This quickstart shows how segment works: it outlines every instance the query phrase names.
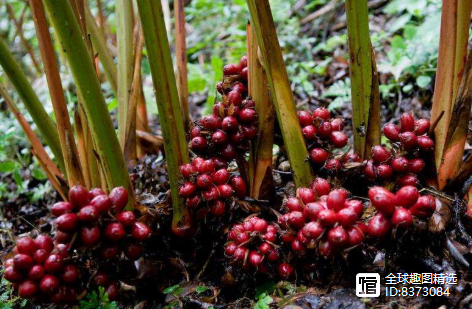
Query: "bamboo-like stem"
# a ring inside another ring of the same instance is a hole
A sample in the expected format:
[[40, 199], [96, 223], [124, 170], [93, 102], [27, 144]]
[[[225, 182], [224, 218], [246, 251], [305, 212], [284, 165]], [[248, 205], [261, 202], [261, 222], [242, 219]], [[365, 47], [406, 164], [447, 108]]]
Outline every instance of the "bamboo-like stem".
[[107, 30], [106, 23], [106, 18], [103, 12], [103, 8], [102, 5], [101, 0], [96, 0], [96, 3], [98, 11], [98, 19], [100, 27], [100, 31], [103, 37], [106, 38], [106, 28]]
[[74, 112], [74, 130], [76, 135], [78, 152], [79, 152], [79, 157], [81, 165], [83, 171], [84, 183], [85, 187], [92, 188], [89, 164], [88, 163], [88, 159], [86, 145], [86, 141], [84, 129], [80, 118], [78, 108]]
[[21, 69], [20, 66], [8, 49], [8, 48], [4, 41], [0, 38], [0, 65], [3, 67], [4, 71], [12, 83], [42, 135], [47, 144], [51, 149], [57, 161], [57, 163], [61, 171], [65, 171], [63, 158], [58, 134], [56, 126], [47, 113], [32, 87], [27, 78]]
[[128, 164], [137, 158], [137, 144], [136, 137], [137, 115], [137, 106], [142, 96], [141, 68], [142, 52], [144, 40], [139, 20], [136, 24], [135, 37], [135, 54], [134, 65], [133, 80], [131, 89], [131, 93], [129, 101], [129, 110], [127, 114], [126, 129], [126, 134], [124, 148], [124, 152], [125, 160]]
[[259, 117], [259, 134], [254, 143], [250, 155], [250, 173], [250, 197], [257, 199], [273, 200], [274, 196], [274, 183], [272, 171], [272, 166], [274, 135], [274, 119], [275, 115], [274, 108], [269, 96], [267, 77], [258, 56], [258, 48], [257, 39], [253, 28], [248, 22], [247, 29], [247, 45], [248, 67], [249, 71], [248, 78], [248, 82], [249, 94], [256, 103], [256, 107]]
[[18, 35], [20, 39], [27, 51], [38, 74], [41, 74], [42, 72], [39, 65], [31, 45], [25, 37], [23, 32], [22, 25], [15, 17], [14, 11], [12, 6], [8, 3], [6, 3], [7, 11], [10, 18], [13, 22], [17, 30]]
[[61, 81], [58, 64], [55, 55], [53, 44], [51, 39], [44, 9], [41, 0], [29, 0], [34, 19], [35, 26], [47, 80], [52, 103], [56, 117], [57, 127], [66, 169], [69, 186], [71, 187], [77, 184], [84, 184], [84, 181], [74, 137], [70, 121]]
[[185, 14], [184, 12], [185, 0], [174, 0], [174, 8], [175, 30], [175, 49], [177, 68], [177, 83], [180, 103], [182, 110], [185, 127], [187, 131], [190, 127], [190, 123], [191, 121], [189, 112], [188, 99], [187, 57], [186, 44]]
[[115, 0], [117, 28], [118, 65], [117, 92], [118, 108], [118, 124], [119, 140], [122, 147], [124, 149], [126, 134], [126, 123], [129, 106], [129, 101], [131, 86], [133, 79], [134, 56], [133, 53], [133, 10], [132, 1], [126, 0]]
[[378, 78], [375, 64], [375, 60], [370, 39], [368, 17], [368, 7], [367, 0], [346, 0], [347, 27], [348, 33], [350, 73], [351, 83], [351, 92], [353, 116], [354, 150], [358, 154], [363, 158], [367, 158], [373, 145], [380, 144], [381, 131], [380, 124], [380, 104]]
[[292, 170], [295, 183], [298, 187], [307, 187], [311, 182], [313, 177], [310, 165], [307, 159], [308, 155], [307, 150], [298, 120], [295, 103], [293, 98], [287, 73], [277, 36], [268, 0], [247, 0], [248, 5], [251, 17], [251, 24], [254, 29], [262, 56], [262, 60], [267, 76], [271, 96], [275, 109]]
[[105, 176], [108, 189], [123, 185], [128, 191], [131, 197], [128, 206], [134, 206], [134, 193], [118, 140], [116, 136], [112, 121], [109, 115], [107, 106], [91, 59], [88, 54], [87, 46], [73, 12], [71, 6], [67, 1], [57, 0], [43, 0], [50, 13], [52, 22], [54, 27], [57, 32], [67, 57], [78, 91], [81, 96], [83, 102], [83, 106], [91, 133], [100, 166]]
[[64, 182], [63, 177], [58, 168], [51, 159], [44, 148], [39, 138], [19, 110], [14, 102], [11, 98], [2, 84], [0, 84], [0, 96], [3, 97], [8, 107], [19, 123], [26, 135], [33, 149], [33, 153], [44, 170], [54, 189], [56, 189], [63, 199], [67, 201], [67, 194], [68, 190], [67, 186], [63, 186]]
[[439, 189], [442, 189], [447, 183], [459, 170], [461, 163], [463, 151], [463, 146], [457, 143], [451, 144], [446, 148], [448, 143], [447, 139], [448, 135], [452, 134], [450, 124], [454, 104], [465, 67], [467, 52], [467, 44], [472, 3], [470, 1], [452, 0], [443, 0], [441, 23], [441, 28], [437, 70], [431, 116], [431, 120], [435, 122], [442, 113], [443, 114], [434, 131], [435, 141], [435, 161], [438, 174], [438, 183]]
[[180, 197], [178, 191], [180, 177], [179, 166], [189, 161], [185, 132], [172, 62], [169, 44], [165, 26], [161, 3], [151, 0], [138, 0], [137, 3], [142, 25], [146, 48], [147, 50], [156, 97], [164, 143], [171, 190], [173, 209], [173, 216], [172, 229], [175, 234], [180, 235], [188, 235], [191, 231], [192, 223], [192, 219], [183, 201]]
[[106, 39], [102, 34], [95, 21], [89, 8], [86, 6], [85, 13], [87, 30], [90, 35], [93, 47], [96, 52], [105, 72], [108, 82], [109, 82], [114, 93], [117, 94], [117, 69], [112, 56], [107, 46]]

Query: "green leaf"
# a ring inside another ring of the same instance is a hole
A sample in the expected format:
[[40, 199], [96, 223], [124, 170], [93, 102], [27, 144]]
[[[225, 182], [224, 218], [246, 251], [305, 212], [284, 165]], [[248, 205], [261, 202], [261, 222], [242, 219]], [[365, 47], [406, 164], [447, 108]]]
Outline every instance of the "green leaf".
[[254, 306], [254, 309], [267, 309], [271, 308], [269, 306], [273, 301], [272, 297], [271, 297], [266, 294], [262, 294]]
[[10, 161], [2, 161], [4, 162], [0, 162], [0, 172], [4, 173], [8, 173], [12, 172], [16, 169], [17, 165], [16, 162]]
[[17, 184], [18, 188], [18, 190], [21, 190], [23, 186], [23, 181], [18, 169], [16, 169], [13, 174], [14, 179], [16, 184]]
[[429, 76], [423, 75], [417, 77], [416, 82], [418, 86], [419, 87], [423, 89], [424, 89], [430, 85], [432, 80], [433, 79]]
[[43, 180], [47, 179], [47, 176], [43, 170], [39, 168], [34, 168], [32, 171], [32, 175], [35, 179], [39, 180]]
[[209, 290], [211, 290], [211, 288], [206, 286], [200, 286], [196, 287], [195, 291], [200, 294], [201, 293], [203, 293]]
[[255, 298], [257, 299], [261, 298], [261, 296], [265, 294], [266, 295], [270, 294], [276, 289], [277, 285], [275, 282], [271, 281], [268, 282], [258, 287], [257, 286], [255, 293]]

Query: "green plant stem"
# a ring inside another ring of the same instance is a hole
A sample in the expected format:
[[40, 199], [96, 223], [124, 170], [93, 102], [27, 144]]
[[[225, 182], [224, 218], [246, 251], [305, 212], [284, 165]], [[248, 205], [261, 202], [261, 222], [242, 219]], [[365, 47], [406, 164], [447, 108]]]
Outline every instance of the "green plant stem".
[[367, 158], [373, 145], [380, 144], [381, 131], [380, 124], [380, 104], [378, 78], [375, 64], [375, 60], [370, 39], [368, 19], [368, 9], [367, 0], [346, 0], [347, 27], [348, 33], [351, 92], [353, 116], [354, 150], [358, 154], [363, 158]]
[[161, 3], [159, 1], [147, 0], [138, 0], [137, 2], [149, 61], [160, 119], [171, 189], [173, 208], [173, 216], [172, 229], [175, 234], [180, 235], [188, 235], [191, 231], [192, 220], [185, 205], [180, 197], [178, 192], [180, 176], [179, 166], [189, 161], [183, 120], [177, 90], [168, 40], [166, 31]]
[[251, 17], [251, 24], [254, 29], [262, 56], [263, 65], [267, 76], [271, 96], [275, 109], [292, 170], [295, 183], [298, 187], [307, 187], [311, 182], [313, 177], [310, 165], [307, 159], [308, 155], [305, 143], [299, 123], [287, 73], [277, 36], [268, 0], [247, 0], [248, 5]]
[[71, 6], [68, 1], [58, 0], [45, 0], [44, 2], [50, 14], [53, 25], [58, 34], [62, 46], [65, 51], [69, 64], [72, 73], [83, 102], [83, 106], [90, 129], [98, 160], [104, 174], [109, 189], [119, 186], [124, 186], [128, 191], [131, 197], [128, 206], [134, 206], [134, 193], [124, 159], [105, 100], [101, 91], [101, 87], [93, 65], [92, 60], [89, 56], [87, 46], [73, 12]]
[[4, 71], [12, 83], [42, 135], [42, 136], [51, 149], [57, 161], [59, 167], [65, 174], [65, 167], [59, 137], [56, 126], [47, 113], [32, 87], [27, 78], [21, 69], [20, 66], [8, 49], [6, 44], [0, 37], [0, 65], [3, 67]]

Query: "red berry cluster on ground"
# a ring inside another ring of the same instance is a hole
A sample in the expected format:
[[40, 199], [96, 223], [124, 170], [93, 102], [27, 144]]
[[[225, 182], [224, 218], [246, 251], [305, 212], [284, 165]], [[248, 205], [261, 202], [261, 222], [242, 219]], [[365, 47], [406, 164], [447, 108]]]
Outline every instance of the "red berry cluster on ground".
[[409, 228], [413, 223], [413, 217], [420, 219], [426, 219], [432, 215], [436, 208], [436, 201], [434, 197], [430, 195], [426, 195], [420, 196], [416, 187], [412, 186], [405, 186], [399, 189], [395, 194], [384, 188], [376, 186], [369, 189], [368, 196], [372, 204], [378, 212], [369, 221], [367, 227], [367, 231], [369, 235], [378, 238], [384, 237], [391, 231], [392, 227], [401, 228]]
[[282, 241], [290, 245], [291, 251], [300, 254], [304, 253], [307, 250], [317, 248], [319, 254], [326, 257], [330, 257], [337, 251], [356, 246], [363, 242], [365, 230], [364, 225], [360, 220], [364, 211], [364, 205], [360, 200], [352, 199], [348, 199], [348, 192], [343, 188], [331, 189], [330, 185], [325, 179], [317, 178], [313, 183], [311, 188], [299, 188], [297, 191], [297, 197], [288, 198], [285, 205], [289, 212], [286, 213], [279, 217], [279, 224], [284, 230], [281, 237]]
[[333, 149], [342, 148], [346, 146], [348, 141], [347, 135], [343, 132], [344, 126], [344, 121], [340, 118], [331, 118], [330, 112], [324, 107], [316, 108], [313, 113], [306, 111], [298, 111], [298, 116], [304, 137], [309, 149], [309, 157], [314, 166], [319, 168], [323, 167], [330, 172], [338, 172], [341, 168], [341, 163], [339, 159], [333, 157]]
[[[268, 273], [270, 269], [279, 263], [280, 259], [278, 249], [278, 235], [277, 226], [270, 224], [265, 220], [254, 216], [246, 219], [241, 223], [234, 225], [228, 234], [228, 241], [225, 247], [225, 254], [234, 263], [246, 270], [254, 269], [260, 273]], [[287, 279], [291, 277], [293, 273], [293, 267], [289, 264], [285, 263], [281, 263], [278, 267], [279, 274], [282, 278]]]
[[414, 117], [408, 113], [403, 113], [400, 118], [400, 126], [391, 123], [384, 126], [383, 131], [384, 135], [393, 143], [402, 149], [410, 153], [416, 150], [423, 151], [432, 151], [434, 148], [434, 142], [428, 135], [430, 128], [430, 121], [426, 119], [419, 119], [415, 121]]
[[[15, 254], [14, 258], [5, 262], [5, 278], [17, 286], [19, 296], [23, 298], [39, 298], [54, 302], [72, 302], [76, 300], [78, 294], [86, 284], [80, 280], [87, 275], [79, 272], [78, 264], [69, 253], [73, 250], [85, 250], [92, 253], [92, 258], [99, 258], [107, 260], [115, 260], [120, 258], [122, 251], [129, 260], [137, 260], [142, 254], [142, 242], [150, 236], [151, 230], [147, 225], [136, 220], [136, 215], [131, 211], [124, 210], [128, 202], [128, 194], [125, 188], [121, 187], [114, 188], [108, 197], [101, 189], [88, 190], [80, 185], [76, 185], [69, 190], [69, 202], [58, 202], [52, 206], [52, 214], [58, 217], [53, 221], [57, 229], [55, 237], [40, 235], [34, 240], [28, 237], [19, 239], [14, 250]], [[103, 284], [97, 284], [104, 287], [110, 299], [117, 298], [119, 287], [117, 281], [109, 280], [102, 280]], [[93, 255], [98, 252], [98, 257]]]
[[253, 100], [247, 96], [247, 59], [245, 55], [241, 60], [239, 64], [228, 64], [223, 68], [224, 76], [224, 81], [219, 83], [217, 86], [218, 93], [222, 94], [222, 101], [215, 103], [212, 114], [204, 117], [197, 122], [190, 132], [190, 149], [196, 153], [201, 154], [210, 152], [212, 155], [217, 154], [227, 159], [231, 159], [235, 158], [239, 151], [247, 151], [249, 147], [249, 141], [256, 137], [258, 133], [257, 121], [258, 117]]
[[17, 240], [16, 245], [13, 251], [15, 253], [14, 257], [5, 261], [3, 265], [5, 269], [4, 278], [13, 283], [13, 287], [18, 291], [18, 295], [22, 298], [35, 299], [40, 299], [53, 302], [72, 302], [76, 300], [77, 296], [77, 287], [80, 286], [80, 272], [70, 259], [66, 245], [58, 244], [54, 245], [53, 239], [49, 236], [45, 235], [40, 235], [33, 239], [29, 237], [24, 237]]
[[[205, 160], [199, 157], [195, 157], [191, 163], [182, 165], [180, 168], [181, 173], [185, 180], [179, 190], [179, 194], [186, 199], [186, 205], [191, 209], [199, 209], [204, 216], [208, 211], [216, 216], [220, 216], [224, 215], [228, 202], [234, 197], [244, 198], [246, 196], [247, 186], [243, 179], [239, 176], [231, 176], [226, 164], [222, 164], [222, 161], [218, 159], [209, 159]], [[200, 207], [204, 205], [209, 207]]]

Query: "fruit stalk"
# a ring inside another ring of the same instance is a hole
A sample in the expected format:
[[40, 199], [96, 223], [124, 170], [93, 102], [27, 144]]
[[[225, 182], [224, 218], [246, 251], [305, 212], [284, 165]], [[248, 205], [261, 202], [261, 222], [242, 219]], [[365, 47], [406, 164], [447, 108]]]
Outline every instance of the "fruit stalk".
[[71, 6], [68, 1], [56, 0], [46, 0], [44, 2], [50, 14], [52, 23], [57, 33], [67, 57], [78, 91], [82, 98], [85, 112], [90, 129], [98, 160], [106, 179], [108, 189], [120, 186], [124, 186], [130, 194], [131, 198], [129, 200], [128, 207], [132, 207], [134, 203], [134, 199], [132, 186], [116, 134], [102, 93], [100, 84], [96, 74], [94, 66], [88, 53], [87, 46], [78, 24]]
[[307, 161], [308, 154], [299, 123], [286, 68], [284, 62], [268, 0], [247, 0], [248, 5], [251, 17], [251, 24], [254, 29], [262, 56], [262, 60], [267, 76], [271, 96], [275, 109], [293, 174], [295, 184], [299, 187], [307, 186], [311, 183], [313, 176], [308, 160]]
[[173, 68], [161, 3], [150, 0], [139, 0], [137, 3], [142, 25], [145, 43], [147, 49], [156, 98], [164, 141], [164, 146], [166, 157], [171, 190], [173, 209], [173, 216], [172, 229], [175, 234], [180, 235], [184, 235], [189, 233], [191, 229], [191, 218], [185, 205], [179, 195], [179, 182], [180, 178], [179, 166], [189, 161], [184, 125]]
[[380, 144], [381, 131], [380, 126], [381, 121], [380, 116], [380, 104], [378, 78], [375, 62], [375, 58], [370, 40], [368, 18], [368, 9], [367, 0], [346, 0], [347, 25], [350, 61], [351, 95], [353, 114], [354, 150], [363, 159], [368, 156], [372, 146]]

